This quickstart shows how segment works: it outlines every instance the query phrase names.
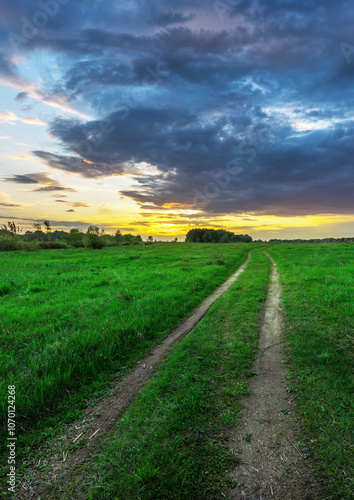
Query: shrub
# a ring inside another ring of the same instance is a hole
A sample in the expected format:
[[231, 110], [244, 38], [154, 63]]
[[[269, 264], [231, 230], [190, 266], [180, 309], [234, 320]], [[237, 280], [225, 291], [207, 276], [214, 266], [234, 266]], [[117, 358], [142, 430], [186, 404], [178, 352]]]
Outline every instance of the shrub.
[[107, 234], [105, 235], [100, 236], [100, 239], [104, 242], [104, 246], [116, 246], [119, 244], [116, 238], [113, 236]]
[[68, 247], [66, 243], [59, 241], [42, 241], [38, 242], [38, 247], [41, 249], [67, 249]]
[[23, 243], [16, 237], [12, 236], [2, 236], [4, 237], [0, 237], [0, 251], [14, 251], [23, 249], [24, 247]]
[[70, 230], [70, 232], [65, 235], [65, 240], [72, 246], [76, 248], [80, 248], [84, 247], [84, 242], [83, 240], [84, 236], [82, 232], [78, 229], [74, 228]]
[[87, 248], [97, 249], [101, 249], [105, 246], [105, 242], [104, 241], [101, 237], [96, 234], [92, 233], [86, 233], [86, 234], [84, 238], [84, 246]]

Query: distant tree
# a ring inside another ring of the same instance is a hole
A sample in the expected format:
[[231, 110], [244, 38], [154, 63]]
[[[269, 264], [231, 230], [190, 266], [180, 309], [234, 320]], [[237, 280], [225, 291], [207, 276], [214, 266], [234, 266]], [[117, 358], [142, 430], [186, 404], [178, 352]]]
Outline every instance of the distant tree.
[[221, 229], [215, 230], [216, 229], [201, 228], [195, 228], [188, 231], [185, 242], [201, 242], [205, 243], [228, 242], [252, 242], [252, 237], [248, 235], [236, 235], [232, 232]]
[[77, 228], [71, 228], [68, 234], [67, 232], [64, 238], [70, 245], [76, 248], [84, 247], [83, 237], [84, 237], [83, 233]]
[[24, 241], [30, 242], [35, 241], [45, 241], [47, 238], [49, 236], [42, 232], [41, 227], [41, 225], [37, 223], [33, 224], [35, 230], [34, 232], [30, 231], [26, 231], [25, 235], [23, 237]]
[[142, 243], [142, 239], [140, 235], [136, 235], [136, 236], [133, 235], [128, 233], [123, 235], [123, 239], [122, 244], [125, 245], [137, 245], [140, 243]]
[[117, 240], [116, 240], [114, 235], [106, 234], [102, 234], [101, 233], [100, 238], [104, 243], [104, 246], [116, 246], [117, 244]]
[[123, 241], [123, 235], [122, 235], [120, 230], [118, 229], [115, 233], [114, 237], [117, 243], [119, 243]]
[[99, 231], [99, 227], [94, 225], [90, 225], [87, 230], [87, 233], [90, 234], [94, 234], [99, 235], [100, 229]]
[[99, 236], [99, 234], [92, 232], [87, 232], [84, 238], [84, 246], [88, 248], [96, 249], [100, 249], [104, 247], [105, 243], [103, 238]]
[[49, 221], [47, 220], [46, 219], [43, 223], [46, 229], [46, 231], [48, 234], [51, 230], [51, 225]]
[[148, 236], [147, 240], [149, 243], [150, 244], [154, 243], [153, 242], [153, 237], [152, 236]]
[[12, 221], [8, 221], [8, 223], [2, 225], [2, 230], [13, 234], [14, 235], [15, 235], [22, 230], [21, 229], [20, 227], [16, 225], [16, 223]]
[[206, 229], [195, 228], [188, 231], [188, 232], [186, 236], [186, 242], [198, 242], [200, 243], [204, 240], [202, 240], [204, 232], [208, 230]]
[[50, 233], [49, 232], [47, 236], [49, 241], [65, 241], [65, 239], [68, 233], [62, 230], [54, 230], [54, 231]]
[[228, 243], [230, 240], [227, 234], [224, 234], [221, 239], [221, 242], [224, 243]]
[[39, 223], [33, 223], [33, 224], [35, 231], [41, 231], [42, 229], [41, 224]]

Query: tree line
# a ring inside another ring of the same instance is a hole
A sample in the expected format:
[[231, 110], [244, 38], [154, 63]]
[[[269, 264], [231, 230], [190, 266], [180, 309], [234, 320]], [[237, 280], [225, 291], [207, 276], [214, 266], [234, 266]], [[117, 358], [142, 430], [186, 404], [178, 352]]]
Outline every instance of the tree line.
[[105, 233], [104, 229], [100, 229], [98, 226], [90, 225], [85, 233], [77, 228], [73, 228], [68, 231], [58, 230], [53, 231], [50, 222], [46, 220], [43, 223], [44, 232], [40, 223], [34, 223], [32, 231], [27, 230], [24, 234], [20, 234], [21, 229], [15, 222], [10, 221], [0, 227], [0, 251], [13, 250], [61, 249], [70, 248], [87, 248], [100, 249], [107, 246], [132, 245], [136, 245], [144, 243], [140, 235], [122, 234], [119, 229], [113, 235]]
[[246, 234], [244, 236], [243, 234], [237, 235], [232, 232], [225, 230], [221, 229], [195, 228], [187, 232], [185, 242], [210, 243], [220, 243], [239, 242], [243, 242], [247, 243], [252, 242], [252, 237]]

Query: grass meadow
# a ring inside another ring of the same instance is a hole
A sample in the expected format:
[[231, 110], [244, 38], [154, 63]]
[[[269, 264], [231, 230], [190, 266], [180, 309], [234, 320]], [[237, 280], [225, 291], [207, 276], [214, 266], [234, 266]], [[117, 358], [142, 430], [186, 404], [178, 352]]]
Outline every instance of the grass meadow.
[[354, 498], [354, 379], [353, 375], [354, 359], [353, 341], [354, 337], [354, 244], [280, 244], [270, 247], [269, 252], [275, 259], [280, 269], [280, 277], [283, 288], [283, 302], [286, 320], [285, 331], [288, 347], [291, 389], [294, 394], [301, 419], [307, 432], [307, 439], [302, 445], [315, 460], [316, 469], [327, 485], [332, 498], [345, 499]]
[[5, 432], [5, 422], [7, 411], [7, 385], [16, 385], [16, 402], [17, 422], [22, 431], [17, 438], [24, 439], [22, 449], [28, 453], [28, 447], [46, 437], [46, 430], [76, 417], [94, 391], [105, 385], [111, 374], [116, 374], [137, 362], [151, 346], [163, 337], [212, 291], [243, 263], [249, 250], [248, 244], [210, 245], [198, 245], [158, 244], [147, 246], [105, 248], [99, 251], [84, 249], [2, 253], [0, 263], [0, 321], [1, 341], [0, 374], [2, 431]]
[[[247, 382], [257, 350], [257, 342], [271, 264], [262, 251], [265, 246], [278, 265], [281, 279], [289, 389], [294, 397], [304, 434], [297, 446], [312, 460], [323, 487], [323, 498], [348, 499], [354, 498], [353, 369], [354, 291], [354, 247], [352, 243], [194, 244], [190, 243], [106, 248], [99, 251], [84, 249], [2, 253], [0, 262], [1, 400], [2, 432], [6, 436], [7, 385], [16, 384], [16, 402], [19, 468], [26, 466], [26, 457], [35, 454], [38, 444], [62, 432], [64, 424], [82, 416], [84, 409], [92, 398], [106, 393], [110, 383], [128, 371], [207, 296], [245, 261], [248, 251], [253, 248], [253, 256], [245, 271], [226, 294], [215, 303], [205, 317], [185, 339], [177, 343], [159, 370], [141, 392], [104, 445], [102, 453], [87, 465], [85, 485], [67, 482], [60, 498], [142, 498], [210, 498], [225, 485], [225, 472], [235, 461], [223, 446], [222, 429], [234, 426], [242, 416], [241, 398], [247, 394]], [[59, 490], [47, 493], [54, 499]]]
[[214, 304], [206, 315], [185, 339], [177, 343], [166, 360], [141, 392], [120, 421], [114, 431], [102, 445], [103, 452], [91, 462], [84, 473], [85, 481], [68, 483], [55, 490], [48, 490], [48, 498], [116, 498], [120, 500], [141, 499], [196, 499], [219, 498], [218, 492], [228, 484], [224, 477], [226, 471], [238, 461], [223, 444], [223, 431], [234, 426], [242, 416], [240, 400], [248, 393], [247, 378], [253, 375], [252, 364], [258, 351], [258, 333], [262, 319], [262, 310], [265, 300], [270, 269], [270, 261], [261, 250], [255, 250], [245, 271], [232, 286], [229, 291]]

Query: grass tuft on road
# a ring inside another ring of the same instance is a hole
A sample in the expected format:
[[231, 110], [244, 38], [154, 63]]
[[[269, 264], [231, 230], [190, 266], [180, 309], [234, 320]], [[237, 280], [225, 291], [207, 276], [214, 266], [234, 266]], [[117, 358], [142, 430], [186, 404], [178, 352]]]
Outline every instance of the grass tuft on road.
[[[103, 451], [99, 457], [95, 457], [84, 472], [85, 484], [75, 481], [60, 492], [60, 498], [116, 498], [129, 500], [134, 499], [199, 499], [218, 498], [218, 491], [226, 487], [225, 472], [238, 461], [223, 444], [223, 432], [225, 428], [234, 426], [241, 417], [241, 400], [247, 393], [247, 377], [252, 376], [251, 367], [258, 350], [258, 336], [271, 264], [263, 252], [256, 250], [245, 271], [227, 293], [214, 304], [206, 316], [188, 336], [176, 345], [157, 373], [143, 389], [118, 424], [114, 432], [102, 445]], [[55, 497], [59, 492], [52, 491], [51, 495]]]
[[341, 500], [354, 498], [354, 477], [353, 368], [354, 356], [353, 343], [354, 321], [354, 244], [331, 244], [274, 245], [268, 252], [275, 258], [280, 270], [280, 277], [283, 288], [283, 302], [287, 318], [286, 333], [289, 344], [291, 390], [295, 395], [299, 413], [307, 430], [308, 437], [307, 441], [308, 453], [314, 457], [317, 471], [327, 485], [330, 498]]

